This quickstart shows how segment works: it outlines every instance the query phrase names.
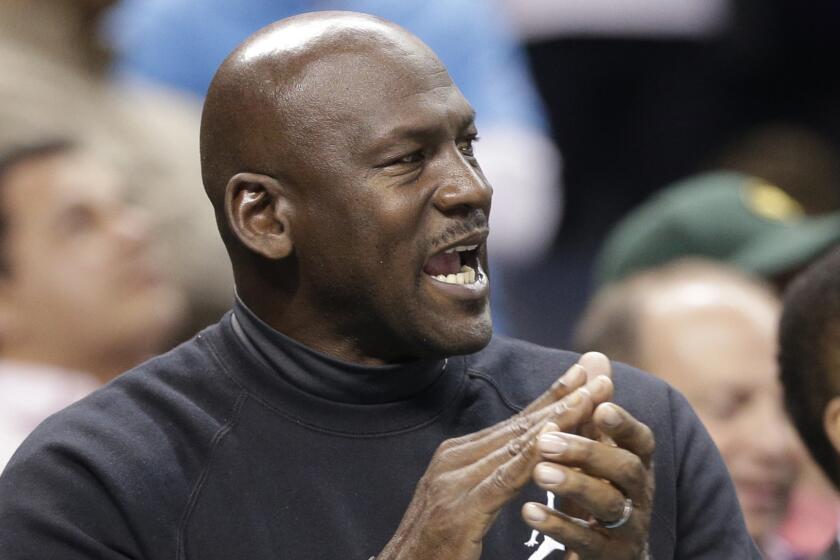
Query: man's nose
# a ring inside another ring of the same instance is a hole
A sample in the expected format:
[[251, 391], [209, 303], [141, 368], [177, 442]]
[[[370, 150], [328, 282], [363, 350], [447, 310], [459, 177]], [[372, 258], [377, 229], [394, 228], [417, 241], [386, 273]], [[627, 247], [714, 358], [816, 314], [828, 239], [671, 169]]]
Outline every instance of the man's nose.
[[434, 204], [442, 212], [447, 214], [458, 213], [469, 213], [476, 209], [482, 210], [485, 214], [489, 214], [493, 190], [481, 172], [478, 166], [470, 161], [455, 147], [446, 153], [440, 164], [438, 180], [439, 184], [435, 191]]
[[114, 224], [115, 233], [121, 241], [125, 247], [131, 250], [147, 250], [151, 242], [151, 226], [149, 217], [143, 210], [129, 206], [123, 208]]

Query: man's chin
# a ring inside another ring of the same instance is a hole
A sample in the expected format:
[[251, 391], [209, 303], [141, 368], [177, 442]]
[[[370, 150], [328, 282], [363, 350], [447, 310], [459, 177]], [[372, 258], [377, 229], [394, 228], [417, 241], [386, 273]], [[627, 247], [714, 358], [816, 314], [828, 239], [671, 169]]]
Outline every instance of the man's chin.
[[459, 328], [457, 324], [450, 324], [444, 329], [437, 331], [427, 338], [427, 356], [441, 358], [458, 355], [465, 355], [480, 351], [490, 342], [493, 333], [492, 322], [488, 313], [487, 317], [483, 317], [469, 324]]

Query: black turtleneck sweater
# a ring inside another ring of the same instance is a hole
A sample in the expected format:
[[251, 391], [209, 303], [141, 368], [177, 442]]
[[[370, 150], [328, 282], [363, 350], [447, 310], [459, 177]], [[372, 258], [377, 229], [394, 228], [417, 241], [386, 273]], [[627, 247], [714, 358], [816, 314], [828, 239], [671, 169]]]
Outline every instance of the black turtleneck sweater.
[[[572, 364], [577, 356], [498, 337], [476, 355], [382, 367], [364, 367], [335, 360], [298, 344], [268, 327], [240, 303], [235, 311], [191, 341], [132, 370], [85, 399], [45, 421], [19, 450], [0, 478], [0, 558], [7, 560], [53, 559], [60, 560], [195, 560], [366, 559], [378, 553], [394, 532], [435, 449], [444, 439], [479, 430], [520, 410]], [[653, 559], [746, 559], [760, 558], [746, 533], [733, 489], [716, 449], [683, 398], [665, 384], [635, 370], [615, 364], [616, 401], [653, 429], [657, 439], [655, 504], [649, 545]], [[546, 501], [546, 493], [531, 485], [503, 511], [485, 539], [483, 560], [561, 560], [559, 545], [531, 532], [518, 513], [527, 500]]]

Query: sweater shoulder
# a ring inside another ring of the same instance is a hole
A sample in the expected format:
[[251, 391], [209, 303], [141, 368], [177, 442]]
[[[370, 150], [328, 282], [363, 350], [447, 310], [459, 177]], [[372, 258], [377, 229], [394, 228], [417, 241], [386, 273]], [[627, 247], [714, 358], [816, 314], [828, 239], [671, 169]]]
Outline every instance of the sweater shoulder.
[[[516, 408], [523, 408], [548, 388], [554, 380], [563, 375], [581, 357], [578, 353], [545, 347], [521, 340], [495, 335], [487, 347], [467, 357], [467, 367], [470, 372], [488, 377]], [[669, 386], [663, 381], [647, 373], [620, 362], [612, 361], [612, 378], [616, 389], [614, 401], [641, 419], [640, 413], [659, 412], [669, 407]]]
[[[21, 446], [10, 464], [25, 463], [47, 453], [70, 457], [105, 476], [119, 478], [144, 476], [150, 480], [160, 478], [156, 482], [177, 478], [186, 483], [197, 475], [210, 450], [213, 438], [232, 418], [241, 392], [238, 386], [226, 375], [204, 339], [218, 326], [214, 326], [204, 331], [191, 340], [126, 372], [81, 400], [48, 418], [40, 424]], [[146, 470], [149, 463], [159, 466], [152, 473]]]

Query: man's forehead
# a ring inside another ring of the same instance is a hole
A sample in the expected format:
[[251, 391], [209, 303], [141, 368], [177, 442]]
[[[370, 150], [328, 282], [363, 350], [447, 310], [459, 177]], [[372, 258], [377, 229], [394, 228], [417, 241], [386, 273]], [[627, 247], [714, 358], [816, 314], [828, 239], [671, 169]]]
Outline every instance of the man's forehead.
[[448, 72], [436, 59], [384, 56], [380, 53], [339, 53], [330, 54], [311, 64], [301, 73], [297, 88], [310, 99], [317, 99], [328, 105], [363, 105], [369, 100], [379, 103], [397, 103], [407, 98], [419, 95], [448, 96], [453, 84]]
[[[58, 206], [78, 203], [80, 201], [122, 199], [126, 198], [126, 187], [116, 171], [90, 154], [77, 152], [68, 152], [27, 162], [15, 178], [9, 191], [15, 198], [26, 204], [33, 203], [41, 205]], [[37, 196], [31, 195], [38, 192]]]
[[464, 129], [474, 120], [474, 111], [453, 82], [445, 68], [436, 60], [410, 60], [403, 62], [349, 53], [337, 53], [309, 66], [294, 91], [294, 103], [307, 117], [334, 125], [346, 124], [370, 130], [378, 135], [398, 133], [406, 129], [429, 129], [435, 126]]
[[389, 43], [395, 45], [406, 40], [410, 35], [394, 24], [373, 16], [343, 12], [317, 12], [289, 18], [276, 23], [256, 33], [243, 44], [238, 54], [238, 58], [245, 63], [266, 58], [287, 57], [313, 53], [317, 54], [365, 43], [377, 42], [381, 44]]
[[[342, 12], [323, 12], [293, 17], [274, 24], [252, 36], [223, 63], [208, 91], [202, 122], [202, 166], [205, 182], [217, 202], [230, 175], [245, 168], [265, 170], [273, 175], [290, 174], [291, 170], [325, 151], [367, 151], [378, 130], [392, 126], [408, 114], [423, 116], [424, 124], [453, 129], [453, 123], [471, 119], [472, 110], [454, 85], [440, 60], [420, 39], [396, 25], [372, 16]], [[241, 149], [229, 150], [231, 142]]]

